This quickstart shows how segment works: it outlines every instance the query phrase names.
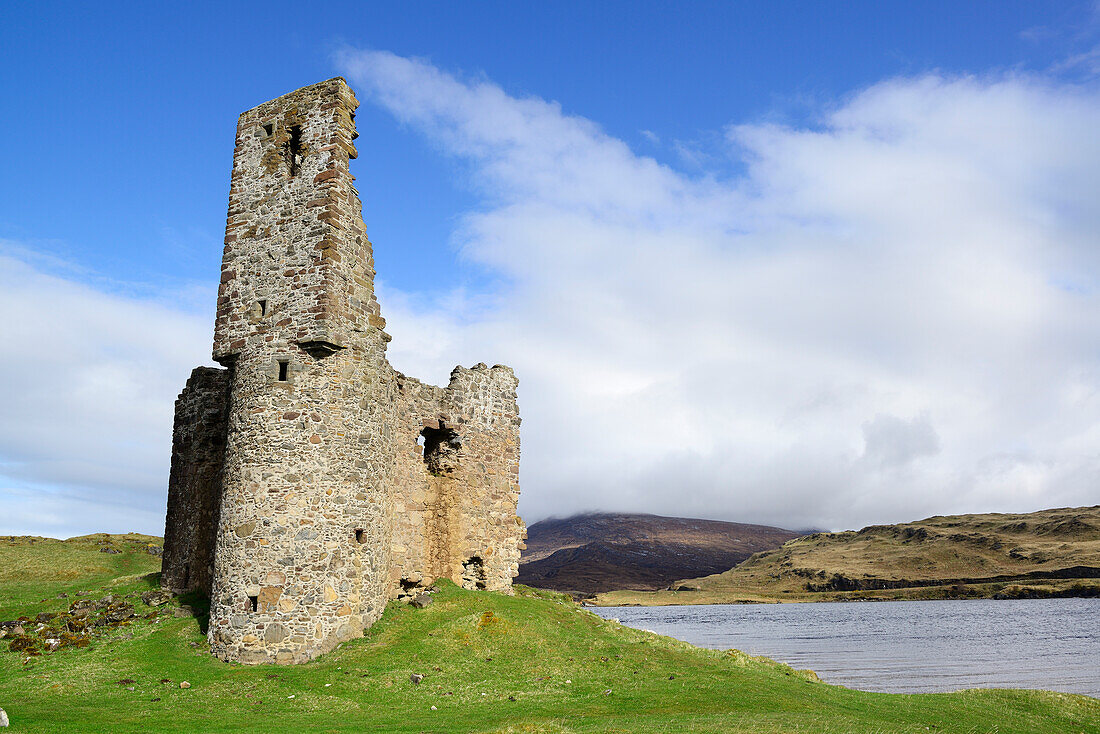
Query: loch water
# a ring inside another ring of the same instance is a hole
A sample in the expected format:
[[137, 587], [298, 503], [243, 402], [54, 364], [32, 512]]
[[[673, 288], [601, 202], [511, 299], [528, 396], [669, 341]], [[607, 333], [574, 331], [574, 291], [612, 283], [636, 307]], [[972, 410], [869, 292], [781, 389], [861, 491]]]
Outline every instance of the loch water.
[[1048, 599], [1044, 600], [965, 600], [856, 603], [820, 603], [593, 608], [602, 617], [617, 619], [626, 625], [677, 638], [698, 646], [719, 649], [735, 648], [750, 654], [767, 656], [800, 669], [811, 669], [828, 682], [866, 691], [918, 693], [951, 691], [969, 688], [1032, 688], [1084, 694], [1100, 698], [1100, 599]]

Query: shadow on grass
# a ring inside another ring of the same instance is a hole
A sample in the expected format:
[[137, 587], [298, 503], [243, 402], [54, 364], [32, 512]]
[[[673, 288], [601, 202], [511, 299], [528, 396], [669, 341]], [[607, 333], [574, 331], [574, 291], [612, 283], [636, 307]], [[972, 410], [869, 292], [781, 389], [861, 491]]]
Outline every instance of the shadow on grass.
[[208, 632], [209, 620], [209, 610], [210, 604], [208, 596], [197, 591], [189, 591], [177, 597], [181, 605], [190, 608], [192, 612], [192, 616], [197, 620], [201, 633], [205, 636]]

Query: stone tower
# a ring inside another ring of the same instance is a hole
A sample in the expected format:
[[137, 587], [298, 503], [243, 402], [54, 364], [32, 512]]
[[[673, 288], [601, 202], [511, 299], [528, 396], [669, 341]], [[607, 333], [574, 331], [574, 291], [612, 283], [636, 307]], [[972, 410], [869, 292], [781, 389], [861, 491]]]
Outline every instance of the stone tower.
[[239, 116], [212, 355], [225, 369], [197, 368], [177, 401], [162, 583], [173, 590], [203, 590], [211, 599], [209, 638], [214, 655], [243, 662], [304, 662], [360, 634], [378, 618], [388, 600], [444, 577], [471, 588], [510, 591], [526, 529], [516, 513], [518, 495], [519, 425], [515, 377], [507, 367], [456, 368], [446, 389], [425, 385], [394, 371], [385, 358], [387, 336], [373, 288], [373, 258], [349, 164], [354, 157], [356, 99], [344, 80], [338, 78], [292, 92]]

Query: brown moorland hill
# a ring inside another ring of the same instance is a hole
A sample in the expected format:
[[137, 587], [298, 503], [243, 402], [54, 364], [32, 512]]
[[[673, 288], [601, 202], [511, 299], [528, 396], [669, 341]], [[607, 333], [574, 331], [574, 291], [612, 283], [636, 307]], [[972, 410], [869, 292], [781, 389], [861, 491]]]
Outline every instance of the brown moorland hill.
[[798, 534], [781, 528], [739, 523], [638, 514], [600, 513], [540, 521], [528, 527], [527, 547], [521, 558], [519, 583], [586, 596], [614, 589], [652, 590], [665, 588], [676, 579], [719, 572], [737, 564], [759, 551], [777, 547]]
[[604, 595], [599, 603], [646, 603], [669, 604], [753, 601], [813, 601], [856, 599], [1085, 596], [1100, 595], [1100, 506], [1052, 509], [1026, 514], [998, 513], [934, 517], [910, 523], [870, 526], [858, 531], [810, 534], [787, 542], [781, 548], [763, 552], [722, 573], [676, 582], [673, 591], [646, 596]]

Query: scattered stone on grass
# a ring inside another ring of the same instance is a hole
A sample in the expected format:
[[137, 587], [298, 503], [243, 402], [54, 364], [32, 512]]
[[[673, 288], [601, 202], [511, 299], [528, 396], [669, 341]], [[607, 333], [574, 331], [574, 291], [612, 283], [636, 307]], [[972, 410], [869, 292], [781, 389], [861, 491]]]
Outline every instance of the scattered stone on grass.
[[188, 689], [192, 686], [191, 685], [188, 681], [182, 681], [179, 685], [180, 690], [181, 689]]
[[413, 673], [410, 677], [411, 682], [415, 685], [419, 685], [424, 678], [424, 674]]
[[9, 650], [13, 652], [19, 652], [37, 654], [38, 641], [33, 637], [26, 635], [13, 636], [9, 644]]
[[423, 593], [412, 599], [410, 603], [413, 607], [420, 609], [427, 607], [433, 602], [431, 596], [426, 593]]
[[0, 707], [0, 727], [9, 727], [9, 720], [8, 716], [4, 710]]
[[142, 602], [150, 606], [156, 607], [165, 604], [173, 598], [173, 594], [167, 590], [159, 589], [154, 589], [141, 594], [141, 598]]

